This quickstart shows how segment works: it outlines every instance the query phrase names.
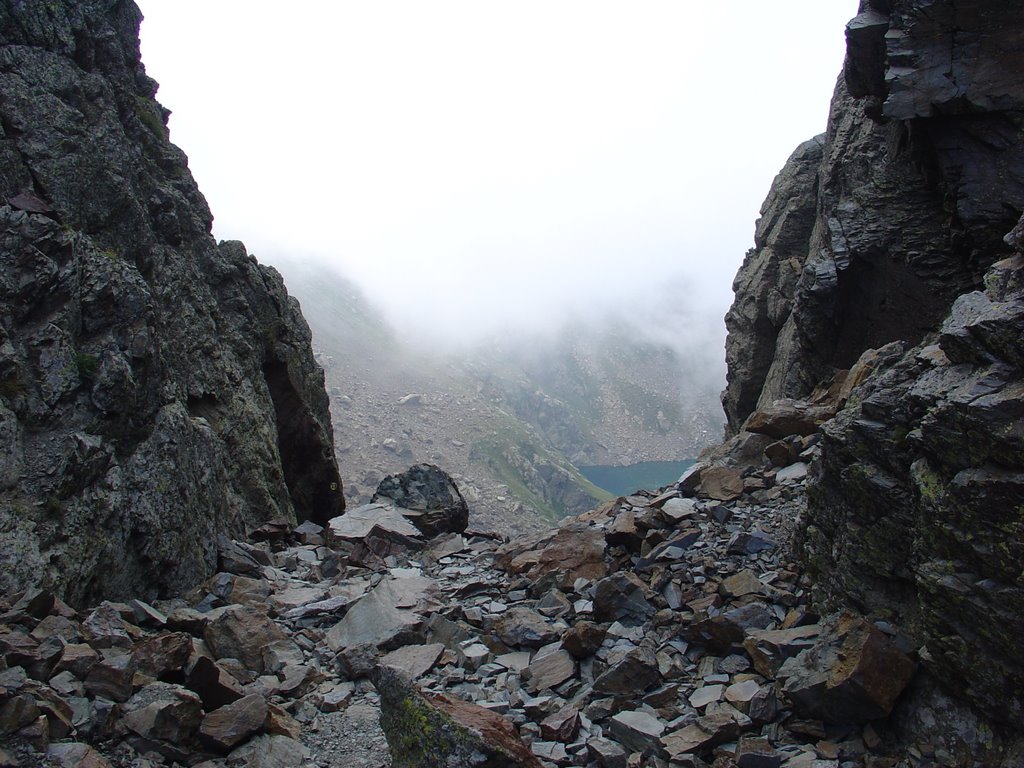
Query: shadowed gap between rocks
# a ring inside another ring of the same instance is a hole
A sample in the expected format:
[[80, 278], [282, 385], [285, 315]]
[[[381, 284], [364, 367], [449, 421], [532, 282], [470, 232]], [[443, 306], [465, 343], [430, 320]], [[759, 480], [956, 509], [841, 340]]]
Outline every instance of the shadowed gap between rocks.
[[278, 448], [286, 483], [298, 520], [310, 520], [322, 526], [343, 511], [344, 507], [340, 484], [334, 479], [321, 473], [319, 469], [327, 464], [318, 437], [316, 423], [290, 379], [287, 364], [275, 359], [266, 359], [262, 368], [275, 410], [277, 424]]

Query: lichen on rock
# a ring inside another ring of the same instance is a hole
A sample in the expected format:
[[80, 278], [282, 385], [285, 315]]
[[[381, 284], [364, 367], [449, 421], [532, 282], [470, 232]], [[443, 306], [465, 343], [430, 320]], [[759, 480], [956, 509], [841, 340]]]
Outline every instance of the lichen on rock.
[[217, 533], [238, 536], [269, 518], [328, 520], [343, 508], [322, 372], [312, 358], [309, 329], [277, 272], [256, 262], [240, 243], [216, 243], [210, 232], [212, 217], [190, 174], [184, 154], [167, 140], [166, 112], [153, 98], [157, 88], [140, 63], [138, 33], [141, 15], [133, 2], [30, 2], [0, 2], [0, 400], [0, 430], [8, 439], [0, 467], [0, 589], [13, 592], [32, 585], [49, 587], [81, 605], [107, 597], [165, 596], [183, 591], [214, 571]]

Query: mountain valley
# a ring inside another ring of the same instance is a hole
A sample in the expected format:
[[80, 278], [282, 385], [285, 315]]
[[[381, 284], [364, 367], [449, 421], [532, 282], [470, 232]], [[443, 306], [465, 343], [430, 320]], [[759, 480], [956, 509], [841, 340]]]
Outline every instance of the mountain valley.
[[441, 338], [436, 349], [424, 349], [402, 340], [359, 288], [329, 267], [283, 260], [278, 263], [290, 292], [298, 298], [312, 329], [317, 360], [324, 368], [331, 405], [339, 464], [346, 476], [346, 497], [350, 504], [368, 503], [381, 479], [422, 461], [434, 464], [453, 474], [472, 508], [474, 526], [509, 534], [546, 527], [562, 517], [583, 512], [613, 496], [589, 482], [579, 471], [580, 466], [624, 466], [653, 461], [679, 462], [681, 469], [722, 434], [717, 380], [700, 370], [700, 364], [667, 345], [652, 341], [624, 315], [609, 318], [602, 327], [589, 322], [553, 328], [548, 337], [518, 340], [514, 337], [457, 346]]
[[[215, 241], [211, 213], [169, 128], [139, 53], [140, 10], [132, 0], [0, 0], [0, 575], [0, 767], [35, 768], [1016, 768], [1024, 764], [1024, 244], [1024, 7], [1016, 0], [864, 0], [846, 28], [847, 50], [825, 133], [800, 143], [769, 189], [726, 316], [723, 436], [713, 366], [687, 346], [686, 303], [654, 285], [641, 314], [635, 295], [603, 313], [607, 322], [553, 326], [544, 339], [491, 339], [465, 347], [399, 334], [351, 283], [313, 263], [261, 264], [240, 241]], [[676, 481], [614, 497], [589, 483], [579, 468], [697, 459]]]

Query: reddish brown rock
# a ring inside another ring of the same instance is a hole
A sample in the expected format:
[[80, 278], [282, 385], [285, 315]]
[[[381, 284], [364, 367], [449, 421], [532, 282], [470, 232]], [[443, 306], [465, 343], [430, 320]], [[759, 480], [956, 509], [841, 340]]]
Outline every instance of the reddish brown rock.
[[793, 704], [795, 711], [802, 716], [836, 723], [859, 723], [887, 716], [916, 670], [916, 664], [883, 632], [863, 618], [847, 612], [831, 620], [814, 646], [783, 664], [778, 673], [778, 678], [784, 681], [783, 692]]
[[422, 692], [398, 672], [388, 667], [379, 667], [374, 673], [374, 682], [381, 696], [381, 725], [391, 749], [393, 768], [419, 768], [423, 766], [472, 765], [478, 768], [541, 768], [541, 764], [519, 737], [511, 723], [499, 715], [476, 705], [456, 699]]
[[705, 467], [701, 472], [700, 491], [703, 496], [720, 501], [728, 501], [738, 498], [744, 491], [744, 483], [740, 470], [731, 467], [721, 466]]
[[21, 694], [7, 699], [0, 704], [0, 735], [7, 735], [12, 734], [35, 721], [39, 716], [39, 709], [34, 698], [28, 694]]
[[132, 683], [133, 673], [130, 654], [120, 652], [107, 652], [107, 655], [92, 666], [84, 681], [86, 690], [94, 697], [102, 697], [112, 701], [121, 702], [128, 700], [132, 696], [133, 687]]
[[568, 591], [578, 578], [597, 580], [607, 575], [607, 567], [604, 561], [605, 539], [601, 529], [582, 522], [574, 521], [541, 535], [505, 545], [498, 550], [495, 562], [497, 566], [514, 574], [525, 574], [534, 581], [550, 575], [555, 576], [557, 586], [564, 591]]
[[138, 644], [133, 648], [131, 656], [135, 670], [151, 677], [161, 679], [172, 673], [181, 673], [188, 662], [193, 650], [191, 635], [183, 632], [163, 633], [147, 639]]
[[300, 723], [281, 707], [271, 702], [268, 702], [266, 719], [263, 728], [268, 734], [281, 736], [296, 740], [300, 739], [302, 729]]
[[204, 743], [216, 750], [226, 752], [262, 728], [268, 716], [268, 708], [266, 700], [260, 694], [251, 694], [238, 700], [223, 706], [207, 714], [203, 719], [199, 731], [200, 736]]
[[567, 744], [574, 740], [580, 728], [580, 720], [579, 711], [571, 706], [550, 715], [540, 723], [541, 737], [546, 740], [559, 742]]
[[525, 607], [516, 607], [505, 613], [495, 626], [494, 632], [508, 647], [518, 647], [539, 648], [558, 639], [558, 633], [545, 617], [533, 610]]
[[207, 625], [204, 632], [204, 639], [216, 658], [235, 658], [248, 668], [258, 673], [274, 670], [268, 668], [268, 653], [275, 646], [294, 648], [294, 642], [271, 620], [265, 615], [252, 607], [243, 606], [227, 610]]
[[562, 635], [562, 647], [577, 659], [583, 659], [594, 654], [601, 647], [606, 635], [606, 629], [592, 621], [578, 620]]
[[821, 424], [835, 415], [835, 408], [819, 406], [800, 401], [783, 399], [777, 401], [770, 406], [755, 411], [747, 418], [742, 427], [744, 431], [762, 434], [781, 439], [791, 435], [810, 435], [817, 431]]

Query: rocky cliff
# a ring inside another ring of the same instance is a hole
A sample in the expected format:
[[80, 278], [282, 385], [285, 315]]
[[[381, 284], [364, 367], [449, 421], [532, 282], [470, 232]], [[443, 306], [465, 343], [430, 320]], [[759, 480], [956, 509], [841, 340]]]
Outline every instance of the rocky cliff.
[[217, 533], [238, 534], [272, 517], [328, 519], [343, 507], [322, 372], [312, 358], [309, 329], [276, 271], [259, 265], [239, 242], [216, 243], [210, 234], [212, 217], [187, 168], [186, 157], [167, 140], [166, 111], [153, 99], [157, 88], [139, 61], [139, 8], [124, 0], [50, 1], [3, 0], [0, 4], [0, 430], [0, 591], [42, 584], [80, 605], [105, 597], [176, 594], [217, 569]]
[[924, 675], [901, 711], [907, 728], [945, 742], [963, 763], [1009, 764], [1024, 723], [1024, 669], [1017, 651], [1024, 620], [1021, 537], [1024, 493], [1021, 368], [1022, 263], [1019, 219], [1024, 195], [1024, 6], [999, 0], [949, 1], [871, 0], [848, 26], [846, 68], [838, 83], [826, 135], [798, 149], [776, 181], [757, 228], [756, 244], [736, 279], [737, 300], [728, 316], [729, 385], [723, 397], [731, 430], [740, 430], [751, 412], [785, 398], [812, 398], [845, 407], [826, 427], [811, 485], [804, 548], [820, 605], [849, 605], [902, 626], [920, 647]]

